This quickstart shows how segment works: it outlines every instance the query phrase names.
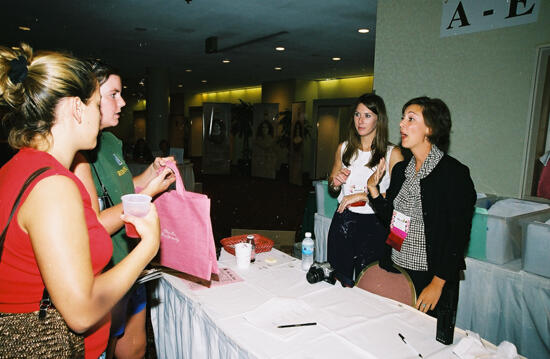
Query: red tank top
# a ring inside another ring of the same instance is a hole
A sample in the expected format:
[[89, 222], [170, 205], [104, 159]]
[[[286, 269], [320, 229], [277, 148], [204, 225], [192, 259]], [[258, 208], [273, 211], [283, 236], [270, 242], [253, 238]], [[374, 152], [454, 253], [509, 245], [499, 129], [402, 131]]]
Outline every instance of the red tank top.
[[[99, 222], [95, 213], [91, 206], [90, 197], [80, 180], [48, 153], [28, 148], [23, 148], [13, 158], [0, 169], [0, 231], [4, 228], [16, 198], [26, 179], [36, 170], [43, 167], [52, 168], [39, 176], [27, 189], [21, 199], [19, 207], [23, 204], [34, 186], [42, 179], [54, 175], [63, 175], [72, 179], [76, 184], [82, 196], [85, 218], [88, 230], [93, 271], [95, 275], [99, 274], [111, 258], [112, 252], [112, 243], [109, 235]], [[0, 262], [0, 312], [10, 312], [14, 313], [31, 312], [38, 310], [44, 287], [28, 234], [23, 231], [17, 223], [17, 210], [12, 219], [7, 232], [2, 256]], [[97, 358], [106, 348], [109, 332], [110, 322], [108, 318], [85, 337], [86, 358]]]

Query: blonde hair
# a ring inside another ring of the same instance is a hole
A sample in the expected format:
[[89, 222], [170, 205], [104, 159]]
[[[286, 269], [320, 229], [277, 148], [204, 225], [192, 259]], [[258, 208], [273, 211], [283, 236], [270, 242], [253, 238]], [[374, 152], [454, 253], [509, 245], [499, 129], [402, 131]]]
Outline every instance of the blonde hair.
[[[44, 138], [48, 136], [55, 121], [55, 108], [61, 99], [67, 97], [79, 97], [83, 103], [88, 103], [98, 85], [97, 81], [88, 64], [70, 55], [57, 52], [39, 51], [34, 54], [32, 48], [26, 44], [21, 44], [18, 50], [0, 46], [0, 104], [9, 107], [7, 114], [2, 119], [10, 129], [8, 140], [10, 145], [17, 149], [23, 147], [32, 146], [37, 136]], [[21, 62], [17, 66], [26, 66], [26, 73], [14, 80], [12, 75], [17, 61]]]

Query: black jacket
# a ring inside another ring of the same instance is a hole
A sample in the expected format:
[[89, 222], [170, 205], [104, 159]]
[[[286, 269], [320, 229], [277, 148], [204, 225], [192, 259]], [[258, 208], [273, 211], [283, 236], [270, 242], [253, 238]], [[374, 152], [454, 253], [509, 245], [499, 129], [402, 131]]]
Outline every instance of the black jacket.
[[[469, 240], [476, 195], [473, 183], [470, 177], [468, 168], [452, 157], [445, 154], [429, 175], [420, 181], [423, 216], [425, 232], [428, 267], [428, 272], [447, 281], [453, 281], [458, 280], [459, 271], [465, 268], [464, 254]], [[399, 192], [405, 179], [405, 172], [408, 162], [402, 161], [394, 166], [391, 177], [391, 182], [386, 194], [386, 198], [379, 196], [375, 199], [368, 197], [371, 205], [382, 223], [389, 231], [389, 227], [393, 210], [393, 201]], [[385, 257], [386, 262], [391, 254], [391, 247], [387, 246]]]

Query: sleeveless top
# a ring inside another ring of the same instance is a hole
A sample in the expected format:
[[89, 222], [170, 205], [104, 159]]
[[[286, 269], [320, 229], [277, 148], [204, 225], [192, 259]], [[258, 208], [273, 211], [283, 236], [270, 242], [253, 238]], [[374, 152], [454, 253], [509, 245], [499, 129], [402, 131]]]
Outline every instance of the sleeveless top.
[[[0, 170], [0, 228], [4, 228], [16, 198], [27, 178], [36, 170], [43, 167], [51, 167], [51, 169], [42, 174], [32, 182], [25, 192], [7, 230], [2, 257], [0, 261], [0, 312], [15, 313], [33, 312], [38, 310], [44, 287], [29, 236], [17, 223], [17, 216], [19, 209], [37, 183], [44, 178], [55, 175], [61, 175], [71, 178], [79, 189], [83, 202], [85, 219], [88, 229], [93, 274], [98, 275], [108, 262], [111, 256], [112, 248], [108, 234], [99, 222], [95, 213], [91, 206], [91, 201], [88, 193], [79, 179], [48, 153], [28, 148], [23, 148], [7, 163]], [[104, 320], [98, 326], [86, 334], [85, 341], [86, 358], [97, 358], [106, 349], [110, 325], [110, 320]]]
[[[347, 195], [360, 192], [365, 192], [368, 179], [374, 172], [375, 167], [372, 169], [365, 165], [370, 161], [372, 155], [371, 151], [366, 151], [358, 150], [356, 154], [351, 158], [349, 167], [342, 164], [343, 168], [348, 168], [351, 172], [346, 182], [342, 186], [341, 190], [338, 197], [338, 202], [340, 203], [344, 196]], [[389, 160], [394, 146], [388, 144], [386, 155], [386, 171], [379, 185], [380, 191], [381, 193], [385, 193], [390, 184], [389, 165]], [[347, 208], [352, 212], [364, 214], [374, 214], [373, 210], [368, 203], [364, 205], [356, 207], [351, 206]], [[349, 142], [345, 141], [342, 143], [341, 154], [341, 159]]]
[[[132, 174], [123, 158], [122, 147], [122, 143], [116, 136], [109, 132], [102, 131], [95, 149], [86, 153], [90, 165], [94, 165], [95, 171], [92, 167], [92, 173], [94, 182], [98, 196], [102, 196], [103, 192], [98, 178], [98, 174], [114, 205], [121, 203], [121, 196], [127, 194], [135, 193]], [[130, 250], [129, 245], [124, 226], [111, 236], [113, 246], [112, 265], [115, 265], [127, 256]]]

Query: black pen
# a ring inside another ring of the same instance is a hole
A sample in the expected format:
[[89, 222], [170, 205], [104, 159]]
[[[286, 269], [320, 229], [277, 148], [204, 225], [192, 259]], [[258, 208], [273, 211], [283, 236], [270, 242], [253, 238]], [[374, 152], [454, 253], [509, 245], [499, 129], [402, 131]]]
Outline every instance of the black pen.
[[312, 322], [308, 323], [302, 323], [296, 324], [280, 325], [276, 327], [278, 328], [286, 328], [295, 327], [308, 326], [317, 325], [317, 323], [315, 322]]
[[398, 335], [404, 343], [410, 347], [415, 353], [416, 354], [421, 358], [423, 358], [423, 357], [410, 343], [406, 341], [404, 336], [400, 333], [398, 333]]

